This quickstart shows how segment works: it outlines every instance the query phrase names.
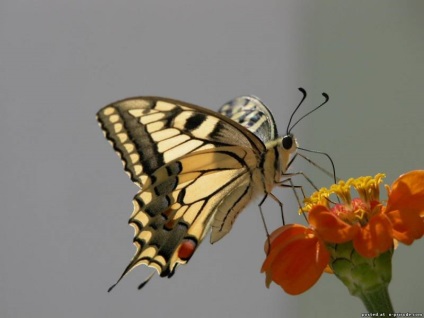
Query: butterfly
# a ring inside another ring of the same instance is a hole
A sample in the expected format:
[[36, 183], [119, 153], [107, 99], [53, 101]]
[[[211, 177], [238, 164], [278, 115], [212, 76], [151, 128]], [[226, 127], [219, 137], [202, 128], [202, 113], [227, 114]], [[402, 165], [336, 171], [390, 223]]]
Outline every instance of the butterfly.
[[273, 116], [266, 106], [255, 96], [241, 96], [223, 105], [217, 112], [178, 100], [158, 97], [138, 97], [121, 100], [104, 107], [97, 114], [97, 119], [106, 137], [123, 161], [124, 168], [131, 178], [140, 188], [133, 200], [134, 209], [128, 222], [134, 229], [135, 255], [120, 277], [118, 282], [131, 270], [141, 264], [154, 268], [161, 277], [171, 277], [178, 265], [187, 263], [201, 242], [210, 231], [210, 243], [218, 241], [230, 231], [237, 216], [255, 197], [271, 194], [273, 187], [279, 185], [298, 146], [296, 139], [288, 127], [286, 135], [279, 136]]

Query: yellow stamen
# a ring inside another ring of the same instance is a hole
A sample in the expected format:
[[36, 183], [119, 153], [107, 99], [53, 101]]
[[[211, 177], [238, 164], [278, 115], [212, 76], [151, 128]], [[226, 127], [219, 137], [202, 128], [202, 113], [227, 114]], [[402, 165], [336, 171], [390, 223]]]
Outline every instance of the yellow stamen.
[[[323, 205], [330, 209], [330, 202], [329, 198], [331, 194], [336, 194], [349, 211], [352, 207], [351, 188], [353, 187], [357, 192], [364, 203], [368, 204], [372, 201], [379, 201], [379, 186], [382, 182], [386, 174], [378, 173], [374, 177], [368, 176], [360, 177], [355, 179], [351, 178], [346, 181], [341, 180], [337, 184], [333, 184], [329, 189], [323, 188], [313, 193], [309, 198], [305, 198], [304, 202], [305, 204], [303, 208], [299, 210], [299, 213], [310, 211], [314, 205]], [[363, 209], [359, 209], [353, 212], [356, 214], [355, 218], [363, 221], [366, 216], [367, 211]]]
[[321, 205], [325, 206], [329, 209], [329, 199], [328, 199], [331, 194], [327, 188], [321, 188], [321, 189], [315, 192], [309, 197], [304, 199], [304, 203], [305, 203], [304, 207], [301, 209], [299, 209], [299, 214], [303, 213], [304, 212], [309, 212], [314, 205]]
[[353, 180], [354, 179], [350, 179], [345, 182], [341, 181], [337, 184], [331, 186], [330, 189], [331, 193], [333, 193], [337, 195], [343, 203], [349, 206], [350, 206], [351, 200], [350, 189], [350, 185]]
[[380, 173], [373, 178], [370, 176], [357, 178], [352, 182], [352, 186], [356, 189], [360, 197], [364, 202], [369, 203], [374, 200], [379, 201], [379, 185], [382, 181], [385, 175]]

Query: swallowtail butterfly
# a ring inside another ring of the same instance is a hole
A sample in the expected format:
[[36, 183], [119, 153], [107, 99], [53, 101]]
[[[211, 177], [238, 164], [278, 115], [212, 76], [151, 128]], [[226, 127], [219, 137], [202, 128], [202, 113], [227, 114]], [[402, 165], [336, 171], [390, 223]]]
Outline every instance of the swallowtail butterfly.
[[299, 146], [288, 128], [285, 136], [279, 136], [273, 116], [268, 109], [258, 98], [251, 96], [241, 96], [222, 106], [218, 112], [177, 100], [158, 97], [140, 97], [125, 99], [111, 104], [98, 111], [97, 118], [107, 138], [121, 158], [128, 175], [141, 189], [135, 196], [133, 201], [134, 209], [129, 221], [135, 232], [133, 241], [137, 250], [131, 262], [126, 268], [118, 281], [136, 266], [143, 264], [155, 268], [162, 277], [172, 277], [178, 264], [185, 264], [191, 257], [207, 233], [211, 231], [210, 243], [218, 241], [230, 231], [234, 221], [243, 208], [256, 196], [270, 194], [274, 186], [280, 184], [293, 154]]

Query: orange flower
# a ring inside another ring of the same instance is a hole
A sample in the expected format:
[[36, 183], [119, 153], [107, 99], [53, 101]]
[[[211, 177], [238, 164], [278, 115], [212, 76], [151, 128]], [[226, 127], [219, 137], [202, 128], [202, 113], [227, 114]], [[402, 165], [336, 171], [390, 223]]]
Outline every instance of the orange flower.
[[[260, 271], [266, 272], [266, 282], [267, 286], [273, 281], [280, 285], [287, 293], [295, 295], [303, 292], [310, 288], [319, 278], [324, 270], [338, 256], [330, 253], [328, 249], [329, 245], [339, 244], [351, 242], [356, 253], [365, 258], [375, 258], [393, 248], [396, 240], [408, 245], [424, 235], [424, 170], [417, 170], [402, 175], [390, 187], [386, 186], [388, 197], [386, 206], [381, 202], [379, 196], [379, 186], [385, 176], [379, 173], [374, 177], [362, 177], [339, 182], [328, 189], [322, 188], [305, 200], [306, 204], [301, 211], [308, 213], [308, 219], [309, 227], [294, 224], [281, 227], [271, 234], [270, 241], [270, 251]], [[336, 195], [342, 203], [335, 204], [329, 199], [332, 194]], [[359, 198], [351, 199], [351, 187], [359, 194]]]
[[[262, 267], [261, 272], [266, 272], [266, 284], [268, 288], [272, 280], [280, 285], [287, 293], [294, 295], [299, 294], [310, 288], [321, 276], [330, 259], [330, 254], [327, 250], [324, 243], [316, 235], [313, 229], [301, 225], [293, 224], [279, 228], [270, 235], [270, 251]], [[266, 249], [269, 243], [266, 242]]]

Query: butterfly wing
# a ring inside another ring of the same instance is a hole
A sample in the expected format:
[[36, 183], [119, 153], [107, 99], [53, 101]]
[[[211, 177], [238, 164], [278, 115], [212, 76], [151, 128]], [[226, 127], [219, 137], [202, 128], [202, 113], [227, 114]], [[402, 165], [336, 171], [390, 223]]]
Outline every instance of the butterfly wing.
[[272, 114], [269, 110], [257, 97], [251, 96], [241, 96], [236, 98], [235, 98], [222, 106], [218, 112], [230, 118], [254, 133], [265, 144], [270, 141], [275, 140], [278, 136], [277, 128]]
[[106, 136], [122, 159], [125, 168], [132, 180], [143, 189], [133, 199], [134, 209], [129, 221], [135, 230], [134, 241], [137, 250], [135, 255], [121, 277], [140, 264], [144, 264], [155, 268], [161, 276], [172, 276], [177, 265], [187, 262], [210, 228], [212, 228], [211, 242], [216, 241], [228, 233], [235, 218], [240, 211], [250, 200], [254, 192], [252, 181], [252, 171], [257, 167], [260, 154], [265, 151], [265, 146], [254, 134], [228, 118], [204, 108], [179, 101], [155, 97], [139, 97], [116, 102], [101, 109], [97, 115], [101, 126]]

